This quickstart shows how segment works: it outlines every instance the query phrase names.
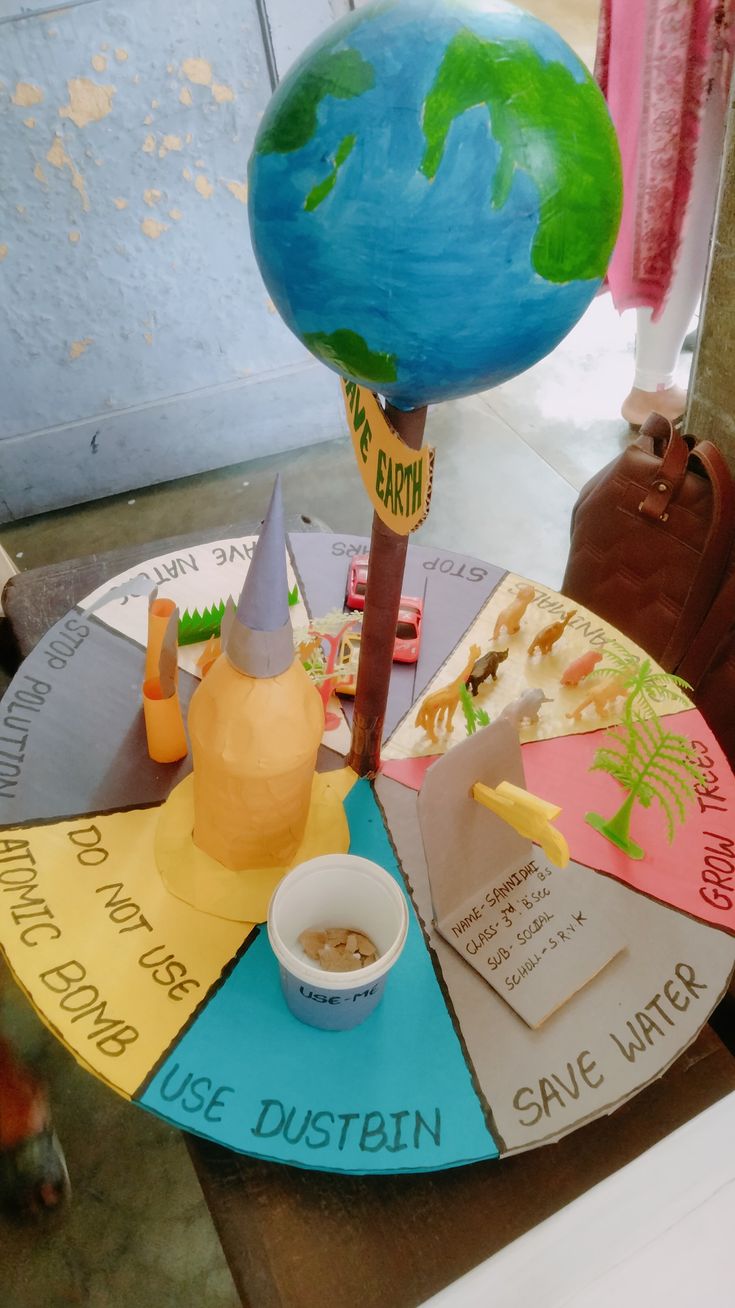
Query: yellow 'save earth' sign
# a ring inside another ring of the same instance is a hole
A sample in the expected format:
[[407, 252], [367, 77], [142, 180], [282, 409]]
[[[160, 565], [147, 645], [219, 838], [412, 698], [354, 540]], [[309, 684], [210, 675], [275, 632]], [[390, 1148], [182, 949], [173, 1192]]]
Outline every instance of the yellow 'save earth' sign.
[[371, 502], [382, 521], [398, 534], [405, 535], [415, 530], [428, 514], [432, 485], [434, 450], [428, 447], [413, 451], [402, 441], [389, 422], [376, 396], [353, 382], [341, 379], [341, 383], [350, 431], [359, 469]]

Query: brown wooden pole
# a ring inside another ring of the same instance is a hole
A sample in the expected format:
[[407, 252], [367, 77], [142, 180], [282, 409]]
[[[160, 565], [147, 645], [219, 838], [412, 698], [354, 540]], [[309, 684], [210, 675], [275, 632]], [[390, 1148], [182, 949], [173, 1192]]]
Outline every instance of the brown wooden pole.
[[[360, 658], [356, 690], [351, 749], [347, 763], [361, 776], [375, 776], [379, 768], [383, 725], [385, 715], [408, 538], [393, 531], [374, 513], [371, 541]], [[418, 450], [422, 443], [427, 411], [426, 406], [405, 413], [387, 403], [386, 414], [401, 439], [410, 449]]]

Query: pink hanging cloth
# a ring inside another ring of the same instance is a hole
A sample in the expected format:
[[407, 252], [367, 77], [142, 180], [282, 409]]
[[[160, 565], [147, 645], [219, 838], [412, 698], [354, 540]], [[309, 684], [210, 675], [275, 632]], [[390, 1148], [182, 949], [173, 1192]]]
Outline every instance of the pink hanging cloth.
[[735, 0], [602, 0], [595, 72], [607, 102], [619, 139], [623, 164], [624, 203], [621, 229], [608, 272], [607, 283], [618, 311], [634, 307], [651, 307], [654, 320], [660, 315], [671, 283], [689, 197], [704, 105], [713, 87], [718, 83], [727, 106], [735, 31]]

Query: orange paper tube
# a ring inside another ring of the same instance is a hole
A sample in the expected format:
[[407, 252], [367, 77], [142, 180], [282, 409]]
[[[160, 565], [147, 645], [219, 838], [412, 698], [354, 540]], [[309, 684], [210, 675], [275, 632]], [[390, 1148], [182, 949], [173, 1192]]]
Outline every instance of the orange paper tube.
[[167, 599], [156, 599], [149, 605], [148, 618], [148, 632], [145, 671], [146, 681], [157, 678], [159, 673], [159, 663], [162, 644], [168, 622], [176, 606], [173, 600]]
[[158, 763], [170, 763], [178, 761], [187, 755], [188, 747], [178, 695], [176, 692], [167, 698], [163, 698], [158, 676], [146, 680], [143, 686], [143, 706], [149, 756]]
[[[380, 750], [393, 656], [408, 539], [408, 535], [399, 535], [381, 521], [376, 512], [373, 521], [361, 647], [356, 690], [351, 749], [347, 763], [361, 776], [376, 776], [380, 765]], [[427, 411], [426, 406], [406, 413], [386, 404], [386, 414], [403, 442], [411, 449], [419, 449], [422, 443]]]

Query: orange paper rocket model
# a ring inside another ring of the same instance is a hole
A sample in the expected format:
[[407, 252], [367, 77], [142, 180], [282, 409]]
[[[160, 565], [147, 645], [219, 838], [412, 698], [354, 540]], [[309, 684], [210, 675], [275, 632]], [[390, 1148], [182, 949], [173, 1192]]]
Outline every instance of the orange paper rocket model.
[[288, 866], [303, 838], [309, 811], [316, 758], [324, 726], [322, 700], [295, 654], [288, 602], [284, 522], [280, 486], [278, 478], [237, 608], [222, 636], [223, 652], [191, 698], [188, 720], [194, 767], [194, 844], [228, 868], [238, 870]]

